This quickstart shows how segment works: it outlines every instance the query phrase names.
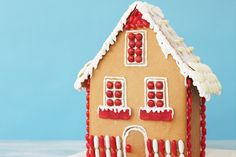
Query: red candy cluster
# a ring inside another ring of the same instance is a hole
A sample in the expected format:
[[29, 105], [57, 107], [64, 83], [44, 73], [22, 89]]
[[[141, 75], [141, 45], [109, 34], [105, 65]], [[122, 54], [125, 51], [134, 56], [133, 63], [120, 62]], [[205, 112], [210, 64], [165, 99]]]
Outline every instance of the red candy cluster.
[[164, 106], [163, 97], [163, 83], [162, 81], [158, 81], [154, 82], [155, 81], [149, 81], [147, 84], [148, 93], [147, 94], [148, 99], [149, 99], [147, 103], [149, 107], [155, 107], [153, 106], [162, 107]]
[[116, 140], [114, 136], [111, 136], [110, 138], [111, 152], [111, 157], [116, 157], [116, 149], [117, 151], [116, 146]]
[[206, 104], [206, 100], [203, 96], [200, 100], [201, 102], [201, 119], [200, 123], [201, 129], [201, 148], [200, 157], [205, 157], [206, 141], [206, 116], [205, 111], [206, 113], [206, 107], [205, 102]]
[[90, 101], [90, 97], [89, 99], [90, 95], [90, 81], [89, 79], [87, 80], [86, 93], [87, 94], [86, 97], [87, 102], [86, 105], [86, 129], [87, 133], [85, 137], [86, 139], [86, 144], [87, 150], [86, 155], [87, 157], [90, 156], [92, 150], [90, 150], [91, 146], [90, 144], [91, 142], [91, 138], [89, 134], [89, 115]]
[[191, 157], [192, 156], [192, 152], [191, 137], [191, 122], [192, 106], [192, 90], [191, 92], [192, 79], [188, 78], [187, 79], [187, 157]]
[[150, 22], [148, 22], [142, 18], [142, 13], [141, 13], [136, 9], [134, 9], [134, 10], [130, 15], [127, 20], [127, 22], [124, 26], [125, 29], [127, 30], [141, 28], [145, 27], [148, 28], [150, 24], [148, 23]]
[[106, 102], [108, 106], [121, 106], [122, 104], [122, 83], [119, 81], [108, 81], [106, 85], [107, 88], [106, 92], [107, 102]]
[[133, 62], [140, 63], [143, 61], [143, 44], [142, 40], [143, 38], [143, 34], [139, 33], [136, 33], [132, 32], [128, 34], [128, 47], [129, 47], [127, 52], [128, 54], [128, 62], [133, 63]]

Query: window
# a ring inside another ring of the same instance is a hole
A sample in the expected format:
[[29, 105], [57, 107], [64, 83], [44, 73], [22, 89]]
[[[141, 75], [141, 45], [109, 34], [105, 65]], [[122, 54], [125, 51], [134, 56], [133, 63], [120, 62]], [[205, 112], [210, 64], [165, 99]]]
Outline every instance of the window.
[[126, 32], [125, 41], [125, 66], [145, 66], [147, 65], [147, 61], [146, 42], [146, 31], [144, 30], [134, 30], [132, 31], [128, 31]]
[[145, 102], [144, 107], [141, 107], [140, 112], [140, 118], [144, 120], [161, 120], [168, 121], [173, 119], [173, 109], [169, 107], [168, 100], [168, 93], [167, 78], [157, 77], [148, 77], [144, 79], [145, 93]]
[[99, 117], [101, 118], [120, 119], [129, 119], [131, 115], [131, 110], [128, 106], [127, 108], [126, 99], [126, 83], [125, 78], [121, 77], [106, 77], [104, 78], [103, 105], [100, 105], [98, 109], [99, 111]]
[[164, 107], [166, 103], [165, 104], [166, 100], [165, 92], [166, 84], [164, 79], [146, 79], [146, 93], [145, 91], [146, 97], [146, 106], [151, 107]]

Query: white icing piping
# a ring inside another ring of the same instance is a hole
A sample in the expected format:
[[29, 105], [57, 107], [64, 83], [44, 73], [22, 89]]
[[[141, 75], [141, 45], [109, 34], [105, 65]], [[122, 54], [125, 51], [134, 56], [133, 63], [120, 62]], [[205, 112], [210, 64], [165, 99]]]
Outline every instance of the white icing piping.
[[114, 44], [117, 36], [120, 31], [123, 31], [123, 26], [126, 22], [126, 20], [135, 7], [143, 14], [143, 19], [147, 20], [150, 24], [150, 28], [156, 33], [156, 37], [159, 44], [166, 58], [167, 58], [170, 53], [176, 61], [177, 64], [180, 69], [181, 74], [185, 77], [189, 76], [193, 80], [193, 84], [197, 87], [201, 97], [205, 97], [209, 101], [211, 94], [221, 94], [221, 87], [220, 83], [216, 77], [208, 66], [201, 63], [199, 57], [193, 55], [191, 46], [189, 49], [184, 43], [183, 39], [178, 36], [172, 28], [168, 25], [168, 21], [164, 19], [164, 16], [160, 9], [156, 7], [145, 2], [137, 1], [133, 3], [123, 15], [121, 19], [118, 23], [114, 30], [107, 39], [103, 45], [102, 48], [93, 60], [88, 63], [80, 72], [74, 86], [77, 90], [82, 89], [82, 84], [89, 76], [92, 77], [93, 69], [97, 68], [99, 62], [103, 57], [109, 49], [110, 45]]

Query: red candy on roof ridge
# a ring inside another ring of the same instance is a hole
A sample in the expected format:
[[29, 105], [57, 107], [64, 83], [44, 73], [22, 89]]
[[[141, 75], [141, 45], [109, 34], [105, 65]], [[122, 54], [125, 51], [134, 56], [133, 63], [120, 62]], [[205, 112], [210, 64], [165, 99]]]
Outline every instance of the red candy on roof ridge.
[[127, 20], [126, 24], [124, 26], [125, 29], [127, 30], [141, 28], [145, 27], [148, 28], [150, 24], [148, 23], [150, 22], [148, 22], [142, 18], [142, 13], [140, 12], [136, 9], [134, 9], [134, 10], [130, 15]]

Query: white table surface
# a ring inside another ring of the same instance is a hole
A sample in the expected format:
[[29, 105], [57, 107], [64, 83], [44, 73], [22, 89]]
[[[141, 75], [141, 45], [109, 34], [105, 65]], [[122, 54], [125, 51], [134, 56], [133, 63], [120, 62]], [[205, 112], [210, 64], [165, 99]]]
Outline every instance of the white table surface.
[[[0, 141], [0, 157], [85, 157], [84, 153], [85, 147], [85, 142], [81, 141]], [[236, 157], [236, 141], [208, 141], [207, 157]]]

